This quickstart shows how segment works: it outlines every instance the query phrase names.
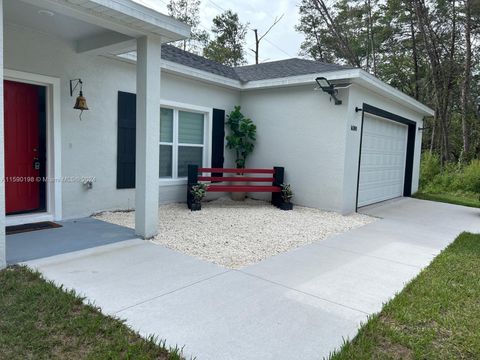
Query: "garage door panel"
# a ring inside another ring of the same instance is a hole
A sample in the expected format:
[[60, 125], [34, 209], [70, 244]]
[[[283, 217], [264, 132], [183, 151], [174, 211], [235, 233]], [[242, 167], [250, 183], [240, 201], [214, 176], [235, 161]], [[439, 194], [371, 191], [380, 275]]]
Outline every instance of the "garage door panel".
[[363, 127], [362, 144], [358, 198], [358, 206], [363, 206], [403, 195], [407, 138], [407, 126], [385, 119], [365, 114]]

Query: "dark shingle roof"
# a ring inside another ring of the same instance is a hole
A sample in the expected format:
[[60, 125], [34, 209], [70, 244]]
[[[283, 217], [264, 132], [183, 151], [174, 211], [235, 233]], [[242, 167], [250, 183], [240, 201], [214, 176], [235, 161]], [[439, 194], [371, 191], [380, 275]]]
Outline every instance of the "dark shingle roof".
[[297, 58], [283, 60], [263, 63], [255, 65], [250, 65], [238, 67], [230, 67], [183, 50], [171, 45], [164, 44], [162, 47], [162, 59], [201, 70], [228, 78], [245, 82], [286, 77], [319, 73], [338, 70], [350, 69], [352, 67]]
[[239, 76], [236, 73], [233, 68], [216, 62], [197, 55], [180, 49], [174, 46], [165, 44], [162, 47], [162, 53], [161, 55], [162, 59], [201, 70], [232, 79], [236, 80], [240, 80]]
[[312, 74], [345, 69], [349, 69], [350, 67], [316, 61], [297, 58], [283, 60], [263, 63], [260, 64], [244, 66], [235, 68], [235, 72], [237, 73], [241, 80], [245, 82], [257, 80], [261, 80], [278, 78], [294, 76]]

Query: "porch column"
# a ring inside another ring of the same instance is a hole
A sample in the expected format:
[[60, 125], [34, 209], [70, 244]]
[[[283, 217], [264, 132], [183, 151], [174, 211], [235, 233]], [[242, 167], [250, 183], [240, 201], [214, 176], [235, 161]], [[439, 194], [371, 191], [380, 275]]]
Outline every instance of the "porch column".
[[136, 201], [135, 224], [135, 231], [137, 235], [145, 239], [151, 238], [157, 234], [159, 191], [159, 142], [160, 120], [160, 72], [161, 50], [161, 42], [160, 37], [146, 36], [137, 39], [137, 85], [136, 140], [136, 188], [135, 197]]
[[[3, 0], [0, 0], [0, 179], [4, 180], [4, 106], [3, 83], [3, 71], [4, 67], [3, 62]], [[3, 181], [1, 181], [0, 186], [0, 269], [6, 268], [6, 250], [5, 227], [5, 185]]]

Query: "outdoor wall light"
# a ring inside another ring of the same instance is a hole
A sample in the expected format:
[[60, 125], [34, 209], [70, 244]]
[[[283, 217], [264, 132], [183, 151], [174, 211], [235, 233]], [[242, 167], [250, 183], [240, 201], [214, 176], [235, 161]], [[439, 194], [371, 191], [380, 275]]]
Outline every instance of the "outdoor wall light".
[[335, 105], [341, 105], [342, 101], [337, 98], [336, 95], [338, 91], [335, 87], [335, 85], [330, 83], [325, 77], [318, 77], [315, 79], [317, 83], [322, 90], [323, 91], [327, 93], [334, 99]]
[[82, 112], [89, 109], [87, 105], [86, 99], [83, 95], [83, 83], [81, 79], [72, 79], [74, 80], [70, 80], [70, 96], [73, 96], [74, 92], [77, 88], [79, 85], [80, 89], [79, 94], [76, 100], [75, 104], [73, 108], [77, 110], [81, 110], [79, 117], [81, 121]]

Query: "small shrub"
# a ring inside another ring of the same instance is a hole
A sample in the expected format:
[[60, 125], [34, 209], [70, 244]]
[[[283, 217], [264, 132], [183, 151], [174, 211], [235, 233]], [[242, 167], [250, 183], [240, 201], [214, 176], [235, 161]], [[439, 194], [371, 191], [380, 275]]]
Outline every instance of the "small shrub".
[[460, 182], [462, 190], [472, 192], [480, 195], [480, 160], [473, 160], [470, 164], [465, 167], [460, 177]]
[[433, 180], [441, 171], [441, 164], [439, 156], [435, 154], [429, 153], [431, 152], [427, 152], [422, 155], [420, 170], [420, 188], [423, 189], [428, 184], [433, 181]]
[[458, 185], [456, 180], [457, 174], [449, 169], [445, 169], [440, 173], [435, 176], [432, 180], [425, 185], [422, 190], [429, 193], [440, 193], [449, 192], [456, 189]]
[[193, 197], [195, 202], [198, 203], [202, 201], [206, 194], [207, 185], [202, 183], [200, 183], [191, 187], [190, 193], [191, 193]]
[[285, 203], [289, 203], [293, 196], [294, 195], [290, 184], [281, 184], [282, 192], [282, 198]]
[[426, 193], [437, 194], [447, 193], [452, 194], [471, 194], [475, 193], [480, 195], [480, 160], [472, 160], [468, 165], [464, 165], [460, 162], [456, 163], [446, 163], [442, 170], [438, 156], [427, 153], [422, 156], [420, 175], [420, 190]]

